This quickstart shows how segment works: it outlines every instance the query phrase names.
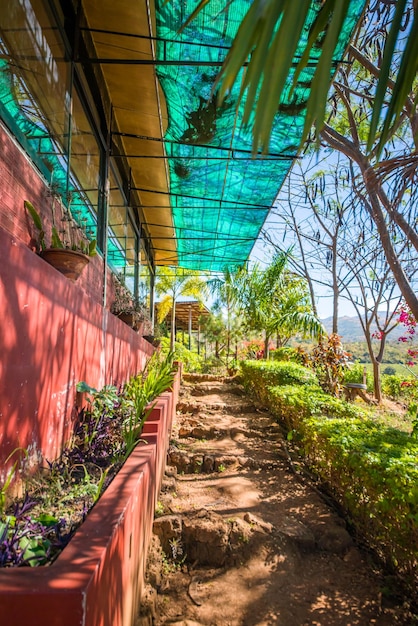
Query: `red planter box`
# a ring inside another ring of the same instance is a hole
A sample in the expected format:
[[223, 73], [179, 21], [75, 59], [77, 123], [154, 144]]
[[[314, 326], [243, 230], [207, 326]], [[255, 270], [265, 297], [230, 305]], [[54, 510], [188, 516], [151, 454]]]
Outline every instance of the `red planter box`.
[[139, 444], [88, 516], [69, 544], [51, 566], [34, 568], [0, 569], [0, 623], [9, 626], [132, 626], [140, 595], [156, 500], [164, 470], [169, 434], [178, 393], [179, 375], [177, 375], [173, 390], [160, 396], [145, 425], [144, 442]]

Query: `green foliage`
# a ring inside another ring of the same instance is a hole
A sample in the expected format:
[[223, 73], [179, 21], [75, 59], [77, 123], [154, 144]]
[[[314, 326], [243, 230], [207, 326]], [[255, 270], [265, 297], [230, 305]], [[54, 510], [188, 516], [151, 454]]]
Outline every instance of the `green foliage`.
[[[8, 503], [8, 501], [10, 494], [10, 490], [18, 468], [22, 461], [22, 457], [21, 459], [16, 459], [11, 468], [7, 471], [4, 479], [2, 483], [0, 483], [0, 518], [3, 516]], [[5, 465], [18, 453], [27, 458], [28, 455], [26, 450], [20, 447], [13, 450], [8, 456], [5, 461]]]
[[126, 445], [126, 450], [125, 457], [127, 458], [139, 441], [143, 425], [154, 405], [149, 406], [151, 402], [172, 385], [174, 377], [173, 366], [173, 354], [169, 353], [165, 356], [156, 351], [148, 361], [143, 371], [137, 375], [132, 377], [126, 385], [124, 390], [124, 394], [130, 404], [130, 408], [123, 423], [123, 435]]
[[[386, 426], [372, 409], [365, 410], [325, 393], [312, 380], [307, 383], [272, 385], [273, 372], [271, 365], [292, 365], [285, 363], [271, 363], [269, 368], [258, 362], [245, 362], [242, 367], [244, 384], [284, 423], [289, 431], [289, 440], [296, 441], [310, 466], [344, 508], [360, 532], [388, 564], [397, 569], [416, 595], [418, 548], [418, 441], [415, 437], [415, 421], [411, 434]], [[411, 406], [411, 411], [416, 410], [416, 406]]]
[[318, 384], [315, 374], [310, 370], [298, 364], [290, 362], [260, 361], [245, 361], [241, 363], [241, 368], [244, 378], [244, 383], [247, 389], [252, 393], [256, 393], [262, 402], [266, 401], [269, 393], [269, 388], [278, 385], [297, 385], [308, 384], [317, 386]]
[[304, 420], [310, 417], [317, 416], [323, 416], [340, 419], [365, 418], [369, 415], [367, 411], [350, 403], [324, 392], [320, 387], [313, 385], [283, 385], [268, 388], [269, 405], [274, 415], [284, 421], [289, 429], [299, 429]]
[[329, 420], [313, 418], [304, 424], [302, 437], [304, 449], [310, 464], [322, 478], [329, 483], [334, 493], [347, 509], [354, 520], [358, 529], [391, 565], [410, 578], [411, 583], [418, 553], [418, 467], [416, 461], [418, 453], [418, 443], [413, 441], [408, 434], [382, 425], [371, 420]]
[[313, 351], [311, 359], [312, 365], [324, 390], [334, 395], [339, 395], [342, 385], [349, 358], [349, 354], [343, 349], [340, 337], [336, 334], [330, 334], [326, 341], [320, 340], [317, 347]]
[[[174, 346], [174, 359], [180, 361], [183, 365], [185, 371], [198, 373], [202, 371], [204, 361], [202, 356], [193, 351], [187, 350], [189, 349], [180, 342], [176, 342]], [[170, 349], [170, 339], [164, 336], [161, 340], [161, 352], [164, 354], [168, 354]]]
[[322, 325], [312, 311], [306, 281], [288, 271], [287, 266], [290, 255], [290, 251], [277, 253], [265, 269], [256, 264], [250, 271], [246, 267], [239, 271], [240, 280], [236, 280], [236, 286], [239, 291], [237, 298], [239, 303], [239, 308], [244, 317], [245, 325], [251, 330], [264, 333], [266, 349], [270, 338], [275, 334], [285, 341], [298, 333], [312, 337], [320, 337], [324, 332]]
[[[56, 226], [52, 226], [51, 233], [51, 247], [53, 248], [77, 250], [90, 257], [97, 255], [97, 249], [96, 240], [88, 241], [84, 241], [81, 239], [77, 241], [64, 242], [61, 238], [57, 229]], [[33, 221], [34, 225], [38, 232], [38, 241], [37, 245], [39, 250], [43, 251], [47, 249], [45, 237], [45, 232], [40, 214], [28, 200], [24, 200], [24, 205]], [[70, 212], [68, 209], [69, 217], [68, 222], [74, 223]]]
[[413, 377], [408, 377], [397, 375], [382, 375], [382, 390], [384, 394], [395, 400], [414, 401], [412, 400], [418, 399], [418, 381]]
[[277, 361], [290, 361], [304, 365], [304, 360], [299, 349], [287, 346], [286, 346], [270, 350], [270, 359]]
[[[351, 364], [344, 370], [343, 379], [344, 384], [349, 383], [356, 383], [363, 384], [364, 365], [358, 361], [354, 362], [356, 363]], [[366, 372], [366, 380], [367, 390], [371, 392], [373, 391], [373, 377], [371, 372], [368, 369]]]

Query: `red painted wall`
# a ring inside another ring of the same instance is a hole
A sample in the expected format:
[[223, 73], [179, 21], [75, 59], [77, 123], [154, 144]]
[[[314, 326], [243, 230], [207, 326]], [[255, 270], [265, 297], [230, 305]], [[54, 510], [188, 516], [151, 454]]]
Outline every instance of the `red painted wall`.
[[103, 289], [103, 261], [99, 256], [92, 258], [82, 277], [74, 284], [30, 250], [30, 227], [22, 202], [27, 199], [39, 208], [46, 196], [45, 183], [19, 148], [0, 125], [0, 302], [2, 306], [0, 333], [0, 482], [4, 475], [6, 457], [17, 447], [26, 448], [34, 462], [41, 456], [52, 459], [58, 456], [62, 446], [70, 436], [74, 418], [75, 388], [77, 381], [84, 380], [94, 387], [123, 382], [143, 368], [144, 362], [153, 350], [150, 344], [107, 310], [100, 305]]

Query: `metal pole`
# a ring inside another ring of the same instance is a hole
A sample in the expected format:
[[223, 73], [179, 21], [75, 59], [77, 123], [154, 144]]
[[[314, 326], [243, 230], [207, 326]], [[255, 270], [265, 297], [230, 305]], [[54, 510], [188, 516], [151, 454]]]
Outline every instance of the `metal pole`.
[[191, 342], [192, 324], [192, 308], [193, 307], [189, 306], [189, 318], [188, 323], [189, 341], [189, 350], [191, 350]]

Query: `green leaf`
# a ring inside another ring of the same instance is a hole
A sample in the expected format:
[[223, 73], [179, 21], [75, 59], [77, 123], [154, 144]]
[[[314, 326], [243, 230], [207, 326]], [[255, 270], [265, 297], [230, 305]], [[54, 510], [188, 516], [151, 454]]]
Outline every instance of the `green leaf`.
[[407, 0], [397, 0], [395, 12], [389, 34], [385, 42], [384, 52], [379, 74], [379, 78], [374, 99], [372, 117], [370, 125], [367, 149], [371, 150], [373, 145], [378, 123], [386, 92], [390, 71], [392, 58], [402, 22], [403, 17], [403, 13]]
[[46, 514], [41, 514], [37, 519], [38, 522], [47, 527], [53, 526], [57, 524], [59, 520], [55, 517], [49, 514], [44, 513]]
[[43, 228], [42, 221], [40, 215], [29, 201], [25, 200], [24, 203], [25, 208], [26, 208], [30, 215], [33, 221], [35, 226], [39, 231], [43, 232]]
[[81, 393], [85, 393], [85, 392], [93, 394], [98, 392], [98, 390], [90, 386], [84, 381], [81, 381], [77, 383], [76, 387], [76, 391]]
[[92, 257], [96, 255], [97, 253], [97, 242], [95, 238], [94, 240], [93, 240], [89, 242], [88, 251], [88, 256]]
[[[301, 0], [297, 2], [287, 3], [283, 13], [279, 28], [275, 35], [266, 60], [264, 76], [257, 105], [257, 113], [262, 110], [263, 116], [258, 114], [254, 122], [254, 140], [253, 149], [256, 150], [259, 144], [266, 151], [268, 148], [272, 125], [278, 108], [293, 60], [310, 5], [310, 0]], [[276, 63], [279, 58], [281, 63]]]
[[311, 90], [307, 105], [307, 110], [301, 144], [305, 141], [312, 127], [313, 123], [317, 122], [317, 135], [324, 124], [327, 96], [332, 78], [332, 68], [333, 56], [343, 24], [345, 18], [350, 4], [350, 0], [339, 0], [334, 9], [322, 47], [322, 52], [315, 73], [312, 83]]
[[53, 226], [52, 229], [51, 244], [52, 248], [58, 248], [63, 249], [64, 245], [61, 240], [57, 230], [55, 226]]
[[[418, 71], [418, 11], [416, 11], [414, 19], [402, 57], [395, 84], [385, 117], [384, 124], [378, 146], [378, 153], [379, 155], [389, 137], [391, 125], [395, 125], [404, 106], [412, 87]], [[417, 104], [417, 95], [414, 100], [414, 108]]]
[[25, 558], [30, 566], [32, 567], [43, 564], [47, 558], [47, 552], [51, 545], [50, 540], [43, 540], [39, 538], [32, 538], [24, 537], [19, 540], [19, 546], [21, 549]]
[[199, 4], [198, 5], [192, 13], [187, 19], [182, 26], [179, 32], [182, 32], [197, 16], [202, 10], [210, 1], [211, 0], [200, 0]]

